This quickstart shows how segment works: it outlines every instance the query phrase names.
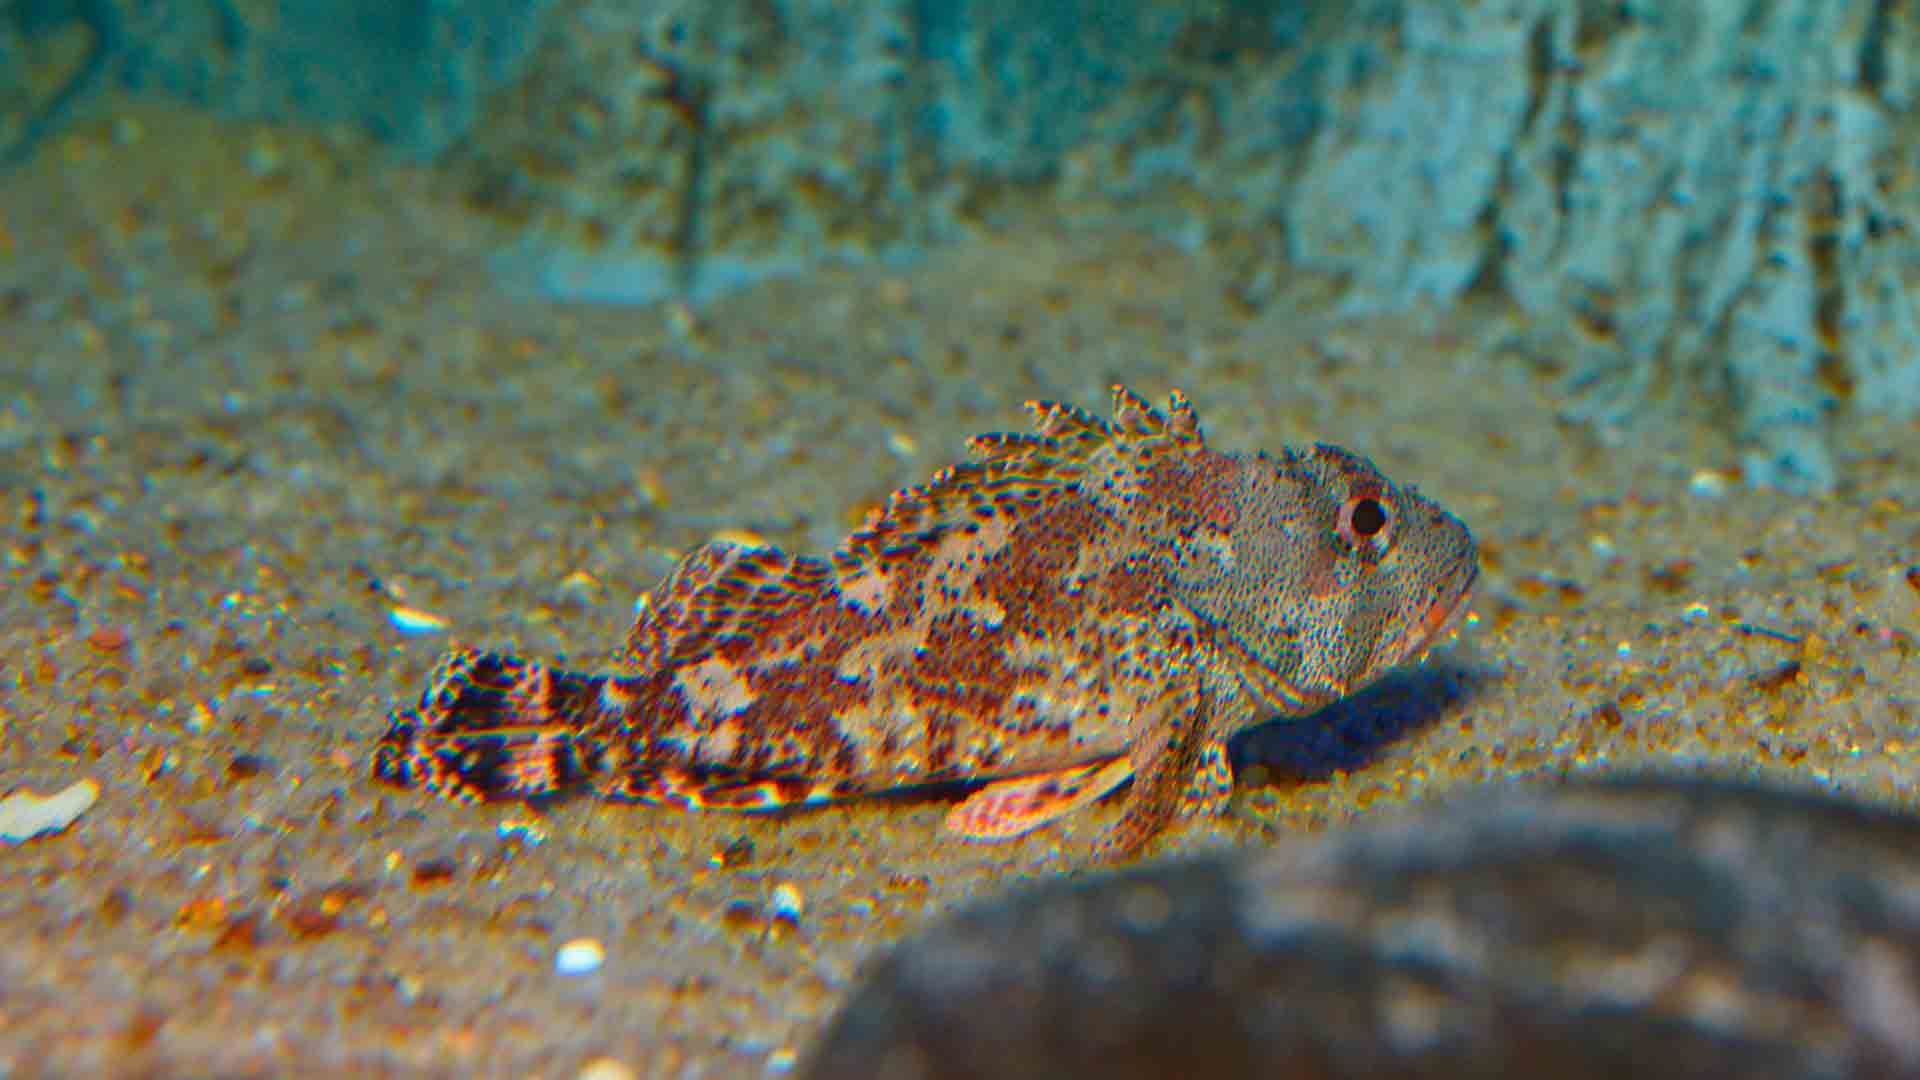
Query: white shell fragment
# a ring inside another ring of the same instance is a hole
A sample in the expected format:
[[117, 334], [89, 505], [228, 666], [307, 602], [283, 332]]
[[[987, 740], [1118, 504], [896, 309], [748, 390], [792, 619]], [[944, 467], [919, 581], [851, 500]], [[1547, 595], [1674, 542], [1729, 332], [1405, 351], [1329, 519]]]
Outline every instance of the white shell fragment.
[[404, 605], [396, 605], [389, 610], [389, 618], [393, 625], [403, 633], [416, 634], [436, 633], [445, 630], [449, 625], [449, 621], [443, 617], [434, 613]]
[[95, 802], [99, 794], [99, 785], [93, 779], [83, 779], [52, 795], [43, 797], [26, 790], [17, 791], [0, 801], [0, 841], [19, 842], [47, 833], [62, 831]]

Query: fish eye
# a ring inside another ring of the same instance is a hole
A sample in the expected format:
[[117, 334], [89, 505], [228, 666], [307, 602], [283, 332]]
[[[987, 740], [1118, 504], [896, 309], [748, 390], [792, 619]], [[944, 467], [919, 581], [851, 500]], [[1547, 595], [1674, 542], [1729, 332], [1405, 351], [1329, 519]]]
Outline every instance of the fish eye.
[[1389, 523], [1389, 514], [1386, 507], [1379, 499], [1369, 496], [1357, 496], [1348, 500], [1341, 508], [1339, 519], [1340, 530], [1354, 540], [1371, 540], [1385, 531]]
[[1356, 501], [1350, 514], [1350, 521], [1353, 531], [1359, 536], [1370, 537], [1386, 526], [1386, 512], [1378, 500], [1367, 498]]

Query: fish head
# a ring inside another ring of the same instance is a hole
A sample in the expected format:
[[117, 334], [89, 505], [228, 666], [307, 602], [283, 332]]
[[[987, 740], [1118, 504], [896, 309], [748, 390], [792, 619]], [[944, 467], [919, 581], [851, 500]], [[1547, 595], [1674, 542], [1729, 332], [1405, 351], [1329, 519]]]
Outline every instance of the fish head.
[[1449, 634], [1468, 608], [1478, 574], [1477, 548], [1465, 523], [1412, 487], [1393, 483], [1361, 455], [1324, 444], [1274, 457], [1263, 454], [1242, 458], [1217, 530], [1200, 558], [1189, 559], [1175, 591], [1213, 631], [1257, 694], [1290, 715], [1309, 712], [1364, 687], [1395, 667], [1419, 658]]

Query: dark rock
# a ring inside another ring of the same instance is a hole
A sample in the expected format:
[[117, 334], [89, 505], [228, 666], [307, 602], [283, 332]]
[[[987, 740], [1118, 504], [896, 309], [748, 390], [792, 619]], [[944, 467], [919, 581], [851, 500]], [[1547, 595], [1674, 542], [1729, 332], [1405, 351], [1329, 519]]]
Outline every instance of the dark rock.
[[811, 1055], [804, 1076], [1138, 1076], [1920, 1076], [1920, 823], [1822, 797], [1698, 782], [1648, 780], [1554, 789], [1509, 788], [1409, 817], [1247, 855], [1174, 862], [1032, 888], [966, 910], [894, 951], [853, 995]]

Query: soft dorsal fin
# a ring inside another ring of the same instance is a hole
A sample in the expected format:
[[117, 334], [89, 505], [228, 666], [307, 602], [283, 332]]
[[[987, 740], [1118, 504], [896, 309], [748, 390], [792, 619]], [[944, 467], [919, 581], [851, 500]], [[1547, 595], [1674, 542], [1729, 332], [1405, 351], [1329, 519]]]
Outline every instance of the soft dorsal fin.
[[790, 554], [778, 548], [714, 541], [688, 554], [655, 592], [629, 633], [619, 659], [633, 670], [654, 670], [699, 661], [733, 640], [754, 640], [767, 621], [816, 596], [831, 578], [831, 565], [824, 559]]
[[1072, 405], [1032, 400], [1026, 404], [1034, 419], [1035, 433], [987, 433], [967, 441], [972, 460], [943, 469], [926, 484], [894, 492], [832, 556], [832, 568], [844, 578], [914, 554], [956, 528], [976, 528], [980, 522], [1003, 513], [1030, 510], [1074, 489], [1103, 452], [1134, 456], [1205, 449], [1197, 419], [1187, 397], [1175, 390], [1164, 414], [1123, 385], [1114, 386], [1114, 421], [1110, 423]]

